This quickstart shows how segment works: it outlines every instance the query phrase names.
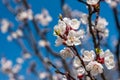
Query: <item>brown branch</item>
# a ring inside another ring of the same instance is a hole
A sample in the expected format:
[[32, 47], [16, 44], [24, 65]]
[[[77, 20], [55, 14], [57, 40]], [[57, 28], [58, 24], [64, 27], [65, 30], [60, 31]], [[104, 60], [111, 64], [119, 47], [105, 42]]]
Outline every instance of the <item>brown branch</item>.
[[49, 61], [48, 63], [54, 68], [57, 70], [54, 72], [61, 74], [61, 75], [65, 75], [66, 76], [68, 80], [75, 80], [69, 73], [69, 72], [64, 73], [59, 70], [53, 63]]
[[91, 78], [89, 79], [94, 80], [89, 71], [87, 71], [86, 67], [84, 62], [80, 56], [75, 46], [68, 46], [79, 59], [81, 62], [81, 63], [83, 66], [85, 70], [88, 74], [87, 75]]
[[10, 4], [8, 0], [3, 0], [3, 3], [12, 14], [16, 15], [16, 11]]
[[120, 52], [120, 25], [118, 17], [118, 13], [117, 8], [118, 7], [113, 8], [113, 12], [116, 24], [116, 25], [118, 32], [118, 42], [116, 46], [116, 52], [115, 52], [117, 60], [118, 65], [118, 69], [119, 75], [120, 77], [120, 58], [119, 60]]
[[[88, 16], [89, 30], [92, 36], [93, 42], [94, 43], [94, 49], [95, 49], [95, 52], [97, 56], [100, 56], [97, 54], [96, 50], [98, 48], [99, 49], [100, 48], [100, 42], [99, 41], [100, 39], [99, 39], [99, 35], [97, 35], [97, 38], [96, 38], [96, 35], [94, 33], [92, 29], [92, 22], [91, 22], [92, 21], [92, 15], [93, 13], [90, 5], [88, 6], [89, 16]], [[104, 76], [104, 72], [103, 73], [101, 73], [101, 76], [103, 80], [106, 80], [105, 76]], [[96, 25], [97, 25], [97, 19], [98, 19], [98, 15], [96, 19]], [[99, 40], [98, 40], [98, 43], [97, 43], [97, 38], [98, 38]], [[98, 34], [98, 33], [97, 34]]]
[[61, 8], [63, 11], [63, 7], [65, 3], [65, 0], [61, 0]]
[[[48, 45], [44, 47], [48, 50], [46, 51], [49, 51], [53, 56], [58, 57], [60, 58], [61, 60], [63, 64], [64, 62], [64, 67], [66, 71], [70, 72], [69, 67], [67, 65], [66, 61], [64, 60], [60, 57], [58, 56], [60, 55], [56, 55], [58, 54], [56, 53], [51, 49], [49, 45]], [[36, 31], [41, 38], [46, 41], [47, 41], [46, 36], [45, 38], [45, 34], [44, 36], [40, 29], [35, 20], [35, 19], [33, 14], [33, 18], [32, 22], [34, 26]], [[28, 9], [29, 9], [29, 6], [26, 0], [22, 0], [24, 5], [25, 5], [25, 8]]]
[[[45, 61], [44, 60], [43, 56], [41, 55], [42, 53], [38, 50], [36, 42], [34, 37], [30, 29], [29, 28], [29, 32], [31, 39], [32, 47], [35, 54], [43, 64], [43, 65], [47, 71], [50, 75], [50, 77], [49, 75], [50, 80], [52, 80], [52, 73], [51, 73], [49, 68]], [[28, 22], [27, 24], [26, 22], [26, 27], [30, 28], [29, 27]]]
[[[89, 30], [92, 36], [93, 41], [94, 45], [95, 52], [96, 52], [96, 48], [98, 48], [97, 44], [96, 37], [92, 28], [92, 23], [91, 22], [92, 14], [93, 14], [90, 4], [88, 7], [89, 14], [88, 18]], [[96, 55], [97, 55], [97, 54], [96, 53]]]

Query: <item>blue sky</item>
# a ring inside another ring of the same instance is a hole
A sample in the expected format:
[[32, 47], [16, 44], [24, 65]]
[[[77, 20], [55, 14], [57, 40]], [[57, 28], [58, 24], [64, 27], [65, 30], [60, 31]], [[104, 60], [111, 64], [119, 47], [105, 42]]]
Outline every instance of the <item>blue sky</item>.
[[[58, 17], [59, 13], [61, 13], [60, 4], [60, 0], [26, 0], [29, 1], [30, 5], [31, 5], [32, 9], [34, 12], [34, 14], [39, 13], [40, 13], [42, 8], [46, 8], [49, 12], [53, 19], [53, 20], [48, 27], [50, 27], [52, 29], [51, 32], [48, 33], [47, 37], [51, 43], [52, 47], [52, 49], [57, 50], [55, 51], [59, 51], [61, 47], [59, 48], [60, 47], [55, 47], [54, 44], [56, 38], [53, 35], [53, 28], [56, 23], [57, 25]], [[3, 55], [4, 56], [8, 57], [6, 58], [11, 60], [15, 63], [16, 58], [20, 56], [21, 56], [21, 50], [20, 46], [16, 45], [17, 44], [13, 41], [14, 42], [8, 42], [6, 38], [8, 34], [2, 34], [0, 31], [0, 59]], [[108, 37], [111, 37], [111, 35], [117, 35], [116, 30], [113, 14], [113, 13], [109, 6], [104, 2], [102, 2], [100, 8], [101, 6], [100, 16], [104, 17], [109, 22], [109, 26], [108, 27], [110, 31], [110, 36]], [[15, 19], [14, 15], [8, 11], [6, 7], [2, 4], [2, 0], [0, 0], [0, 18], [6, 18], [10, 21], [14, 23], [14, 26], [16, 29], [19, 23], [16, 22]], [[66, 2], [71, 8], [73, 10], [77, 9], [78, 10], [85, 12], [87, 12], [85, 6], [80, 4], [77, 0], [66, 0], [65, 4]], [[36, 78], [32, 75], [27, 75], [25, 72], [25, 71], [27, 67], [27, 66], [31, 60], [27, 61], [26, 61], [24, 65], [23, 63], [23, 68], [20, 72], [20, 74], [23, 74], [29, 77], [30, 78], [34, 78], [34, 80], [36, 80]], [[39, 60], [37, 59], [35, 55], [32, 55], [34, 60], [38, 63], [38, 69], [41, 70], [42, 70]], [[0, 80], [8, 80], [8, 78], [4, 73], [3, 75], [0, 71]], [[109, 44], [111, 41], [111, 39], [108, 39]], [[13, 3], [12, 4], [14, 7]], [[13, 0], [9, 0], [11, 1]]]

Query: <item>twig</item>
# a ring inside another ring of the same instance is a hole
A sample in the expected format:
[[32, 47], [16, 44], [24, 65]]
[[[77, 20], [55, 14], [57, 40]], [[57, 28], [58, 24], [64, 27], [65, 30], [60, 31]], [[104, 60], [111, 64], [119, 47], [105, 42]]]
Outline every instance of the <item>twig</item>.
[[84, 62], [80, 56], [75, 46], [68, 46], [79, 59], [81, 62], [81, 63], [83, 66], [85, 70], [88, 74], [87, 75], [91, 78], [89, 79], [94, 80], [89, 71], [87, 71], [86, 67]]
[[118, 17], [117, 7], [113, 8], [113, 10], [114, 16], [116, 24], [116, 25], [118, 32], [118, 42], [116, 46], [116, 52], [115, 52], [118, 64], [118, 69], [119, 75], [120, 77], [120, 62], [119, 58], [120, 54], [119, 56], [120, 52], [120, 25]]
[[57, 70], [54, 72], [61, 74], [61, 75], [65, 75], [66, 76], [68, 80], [75, 80], [69, 73], [69, 72], [64, 73], [59, 70], [53, 63], [49, 61], [48, 63], [54, 68]]
[[[36, 31], [41, 38], [46, 41], [48, 40], [46, 38], [45, 35], [42, 34], [40, 29], [35, 20], [35, 19], [33, 14], [33, 18], [32, 22], [34, 26]], [[49, 45], [45, 46], [45, 47], [53, 56], [58, 57], [58, 55], [51, 49]], [[59, 57], [64, 64], [64, 67], [66, 71], [70, 72], [69, 67], [67, 65], [66, 61], [64, 60], [60, 57]], [[22, 0], [24, 5], [25, 5], [26, 9], [29, 9], [29, 6], [26, 0]]]

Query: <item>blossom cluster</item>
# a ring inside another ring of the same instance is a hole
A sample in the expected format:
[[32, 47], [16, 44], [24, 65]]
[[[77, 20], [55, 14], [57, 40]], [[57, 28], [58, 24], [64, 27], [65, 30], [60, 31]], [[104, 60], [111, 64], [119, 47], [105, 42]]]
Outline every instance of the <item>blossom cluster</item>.
[[95, 25], [95, 31], [96, 29], [99, 33], [99, 36], [104, 37], [102, 38], [108, 37], [109, 33], [109, 30], [105, 27], [109, 24], [108, 23], [105, 18], [103, 18], [99, 17], [97, 23], [96, 27]]
[[1, 25], [0, 30], [2, 33], [6, 33], [9, 29], [11, 25], [11, 24], [8, 20], [4, 19], [3, 18], [0, 22]]
[[50, 22], [52, 21], [52, 17], [51, 17], [46, 9], [43, 9], [41, 13], [35, 15], [35, 16], [34, 18], [33, 13], [31, 9], [27, 9], [29, 10], [21, 11], [17, 14], [16, 19], [20, 21], [29, 20], [33, 20], [33, 18], [42, 25], [45, 26], [47, 26], [49, 23]]
[[115, 66], [114, 57], [110, 50], [108, 48], [106, 51], [100, 50], [99, 55], [96, 56], [95, 52], [92, 50], [91, 51], [87, 50], [82, 50], [81, 53], [82, 53], [81, 57], [85, 64], [86, 68], [86, 71], [85, 68], [84, 68], [82, 63], [79, 59], [78, 56], [75, 56], [71, 49], [67, 48], [64, 49], [60, 51], [60, 55], [65, 59], [69, 58], [73, 58], [73, 66], [76, 72], [77, 76], [81, 77], [82, 78], [85, 74], [86, 76], [87, 71], [90, 71], [91, 75], [94, 76], [98, 75], [99, 73], [103, 73], [103, 69], [104, 69], [102, 64], [105, 64], [107, 68], [108, 70], [109, 68], [109, 70], [114, 68]]
[[16, 39], [20, 37], [23, 37], [23, 33], [21, 29], [16, 30], [15, 32], [11, 32], [11, 34], [7, 36], [7, 40], [9, 41], [13, 41], [11, 40]]
[[58, 22], [58, 25], [55, 25], [54, 30], [54, 35], [56, 35], [57, 36], [56, 45], [57, 46], [61, 45], [63, 43], [69, 46], [76, 45], [80, 45], [81, 44], [81, 40], [79, 39], [83, 39], [85, 33], [84, 30], [80, 29], [79, 30], [80, 25], [80, 21], [76, 19], [63, 18], [63, 20], [60, 19]]
[[3, 73], [7, 74], [9, 78], [9, 80], [16, 80], [16, 77], [18, 80], [24, 80], [24, 76], [22, 75], [17, 75], [17, 77], [16, 76], [16, 74], [18, 74], [22, 68], [23, 63], [24, 65], [25, 60], [31, 58], [31, 55], [30, 54], [26, 52], [27, 53], [23, 53], [25, 54], [21, 57], [18, 57], [16, 60], [16, 64], [13, 65], [13, 62], [10, 60], [9, 60], [4, 57], [1, 58], [0, 63], [1, 66], [0, 69]]
[[[58, 46], [62, 44], [66, 45], [68, 47], [66, 47], [60, 51], [60, 56], [64, 59], [72, 58], [71, 59], [73, 60], [73, 66], [74, 70], [77, 75], [76, 77], [78, 78], [82, 78], [83, 76], [88, 74], [89, 71], [92, 76], [95, 76], [99, 74], [103, 73], [104, 68], [103, 65], [104, 64], [106, 65], [107, 69], [113, 69], [115, 66], [114, 57], [111, 51], [108, 49], [104, 51], [102, 50], [104, 49], [96, 49], [96, 51], [92, 50], [91, 51], [87, 50], [81, 50], [81, 54], [83, 54], [80, 56], [81, 58], [80, 60], [78, 56], [77, 57], [73, 50], [71, 50], [69, 46], [73, 46], [80, 45], [81, 43], [81, 39], [83, 39], [85, 35], [85, 31], [82, 29], [80, 29], [80, 24], [84, 24], [87, 25], [88, 21], [88, 15], [86, 14], [82, 14], [80, 20], [67, 18], [62, 18], [61, 15], [57, 25], [55, 25], [54, 30], [54, 35], [57, 36], [56, 45]], [[108, 25], [108, 21], [107, 23], [106, 19], [99, 17], [97, 21], [97, 24], [93, 23], [93, 27], [92, 28], [94, 32], [94, 34], [96, 34], [98, 30], [99, 33], [99, 36], [103, 37], [103, 38], [108, 36], [109, 31], [108, 30], [106, 27]], [[83, 63], [84, 61], [84, 65]], [[82, 62], [81, 60], [82, 59]]]
[[[62, 15], [59, 16], [58, 25], [57, 23], [54, 27], [54, 34], [57, 38], [55, 42], [55, 46], [59, 46], [63, 44], [65, 46], [57, 55], [51, 48], [51, 44], [47, 40], [46, 36], [47, 30], [42, 29], [38, 30], [40, 27], [38, 26], [43, 26], [46, 28], [52, 20], [52, 18], [49, 13], [46, 9], [42, 9], [41, 13], [39, 13], [35, 14], [30, 7], [28, 8], [22, 8], [15, 12], [15, 17], [17, 21], [22, 22], [22, 27], [21, 25], [15, 30], [11, 29], [11, 22], [5, 19], [0, 20], [0, 31], [3, 33], [7, 33], [7, 32], [11, 33], [7, 36], [7, 41], [11, 41], [14, 39], [16, 40], [20, 38], [24, 38], [30, 42], [30, 46], [26, 45], [26, 41], [25, 43], [24, 40], [18, 40], [18, 42], [24, 51], [27, 51], [27, 47], [31, 47], [31, 53], [35, 53], [35, 54], [41, 61], [43, 65], [46, 70], [38, 71], [35, 70], [36, 64], [32, 66], [31, 65], [28, 71], [29, 72], [31, 72], [37, 76], [40, 80], [44, 80], [52, 78], [51, 80], [70, 80], [68, 79], [72, 77], [76, 80], [83, 80], [81, 79], [90, 80], [95, 79], [97, 75], [104, 73], [104, 69], [106, 69], [110, 70], [115, 68], [115, 65], [114, 56], [110, 50], [109, 49], [105, 49], [101, 47], [100, 42], [103, 38], [105, 38], [109, 36], [109, 31], [107, 27], [109, 23], [107, 21], [105, 18], [99, 16], [100, 1], [105, 1], [113, 8], [115, 8], [120, 1], [118, 0], [83, 0], [83, 3], [85, 3], [90, 12], [91, 15], [78, 11], [77, 10], [73, 11], [66, 5], [62, 6], [63, 8], [63, 15], [65, 16], [63, 19]], [[22, 66], [26, 60], [27, 59], [31, 58], [31, 55], [27, 52], [26, 52], [21, 56], [23, 57], [18, 57], [16, 60], [16, 64], [15, 64], [10, 60], [6, 59], [5, 57], [1, 58], [0, 65], [0, 69], [3, 73], [7, 74], [10, 80], [24, 80], [24, 76], [20, 75], [19, 74], [19, 73], [22, 68]], [[78, 47], [87, 46], [86, 43], [82, 45], [81, 45], [85, 39], [89, 37], [93, 38], [94, 49], [93, 51], [93, 47], [91, 50], [91, 43], [90, 46], [90, 50], [88, 49], [89, 47], [83, 49], [82, 48], [80, 52], [78, 51]], [[43, 54], [44, 50], [38, 50], [42, 48], [42, 47], [46, 48], [46, 49], [52, 56], [56, 56], [57, 60], [52, 59], [52, 61], [50, 61], [51, 57], [48, 58], [49, 55]], [[55, 74], [51, 71], [49, 70], [52, 69], [52, 71], [54, 67], [55, 68], [57, 74]], [[35, 35], [33, 28], [35, 28], [36, 31], [39, 36], [39, 37]], [[31, 28], [31, 26], [30, 22], [32, 22], [34, 27]], [[20, 2], [23, 0], [16, 0], [16, 1]], [[26, 4], [23, 5], [27, 5], [27, 2], [27, 1], [22, 3], [26, 3]], [[94, 21], [94, 17], [91, 16], [96, 16]], [[88, 19], [91, 17], [91, 20]], [[97, 13], [94, 15], [92, 14]], [[43, 57], [46, 56], [47, 58]], [[98, 9], [98, 11], [95, 10]], [[30, 37], [29, 35], [30, 32]]]
[[[92, 28], [94, 32], [95, 36], [97, 33], [98, 31], [99, 36], [102, 38], [107, 38], [109, 35], [109, 31], [107, 27], [109, 23], [108, 22], [105, 18], [101, 17], [98, 17], [97, 21], [97, 25], [93, 20], [92, 22], [92, 26], [93, 24]], [[70, 13], [74, 16], [72, 17], [78, 17], [79, 18], [82, 25], [84, 25], [88, 26], [88, 14], [81, 12], [77, 10], [75, 10]], [[89, 32], [89, 27], [85, 27], [87, 28], [86, 34], [87, 32], [89, 35], [90, 30]]]
[[20, 21], [28, 20], [32, 20], [33, 18], [33, 13], [31, 9], [26, 10], [22, 11], [21, 11], [17, 14], [16, 19]]
[[44, 8], [40, 14], [36, 14], [35, 16], [36, 22], [37, 20], [40, 24], [41, 22], [41, 25], [46, 26], [48, 26], [49, 22], [53, 21], [52, 20], [52, 17], [50, 16], [48, 11], [45, 9]]

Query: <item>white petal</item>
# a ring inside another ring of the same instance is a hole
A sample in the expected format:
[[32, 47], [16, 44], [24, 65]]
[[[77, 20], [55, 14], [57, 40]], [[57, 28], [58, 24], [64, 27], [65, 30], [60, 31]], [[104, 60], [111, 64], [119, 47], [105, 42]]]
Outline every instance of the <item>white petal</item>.
[[71, 30], [68, 35], [67, 38], [66, 44], [70, 46], [75, 45], [80, 45], [81, 43], [82, 42], [78, 39], [80, 38], [77, 32], [73, 30]]
[[103, 72], [103, 66], [99, 63], [95, 61], [91, 61], [86, 67], [87, 70], [90, 71], [90, 72], [93, 76], [97, 76], [96, 75]]
[[115, 67], [114, 57], [112, 53], [111, 54], [110, 50], [106, 50], [105, 53], [105, 64], [108, 69], [111, 69]]
[[44, 40], [40, 40], [38, 43], [38, 44], [40, 47], [44, 47], [48, 45], [50, 45], [50, 43]]
[[71, 25], [70, 26], [74, 29], [78, 29], [80, 26], [80, 21], [79, 21], [76, 19], [72, 19], [71, 21]]
[[64, 49], [60, 51], [60, 55], [65, 59], [68, 58], [72, 58], [74, 55], [72, 51], [70, 51], [72, 50], [68, 48], [64, 48]]
[[43, 26], [48, 26], [48, 24], [52, 21], [52, 17], [51, 17], [46, 9], [43, 9], [41, 14], [36, 14], [35, 19]]

